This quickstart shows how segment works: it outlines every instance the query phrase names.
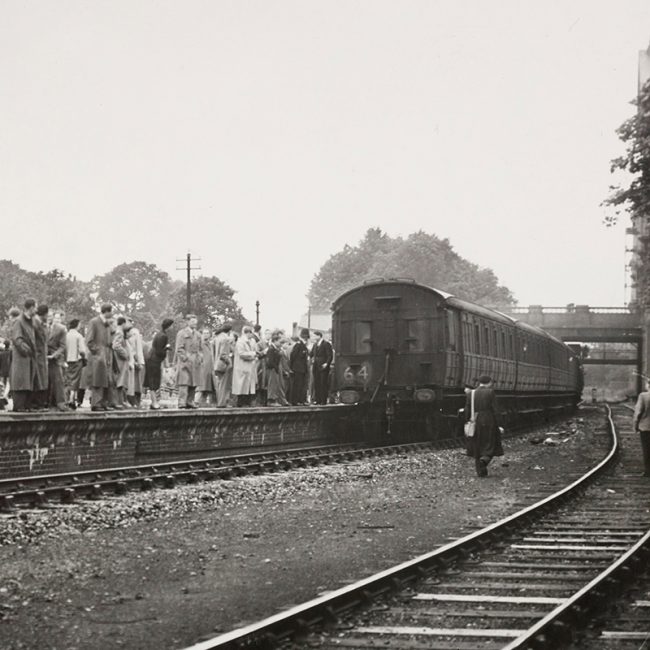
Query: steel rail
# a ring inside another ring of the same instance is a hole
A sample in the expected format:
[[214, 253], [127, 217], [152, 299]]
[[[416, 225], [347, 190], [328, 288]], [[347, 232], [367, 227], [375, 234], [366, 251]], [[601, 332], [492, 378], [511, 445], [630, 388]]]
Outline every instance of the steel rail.
[[493, 538], [499, 538], [517, 526], [527, 523], [533, 518], [564, 502], [587, 486], [590, 481], [611, 465], [619, 450], [619, 443], [611, 418], [611, 409], [607, 406], [610, 434], [612, 441], [611, 448], [605, 458], [579, 478], [564, 488], [533, 504], [488, 526], [449, 543], [433, 551], [407, 561], [376, 574], [252, 624], [191, 645], [185, 650], [229, 650], [243, 648], [272, 648], [298, 634], [307, 632], [312, 626], [335, 622], [341, 614], [353, 608], [370, 602], [373, 598], [405, 587], [410, 583], [424, 577], [439, 567], [445, 567], [452, 561], [467, 554], [477, 548], [485, 548]]

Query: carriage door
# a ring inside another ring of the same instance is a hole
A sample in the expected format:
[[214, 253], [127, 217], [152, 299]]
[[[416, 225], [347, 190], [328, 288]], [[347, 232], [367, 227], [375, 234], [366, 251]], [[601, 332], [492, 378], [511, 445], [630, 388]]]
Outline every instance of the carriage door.
[[401, 296], [379, 296], [374, 298], [380, 315], [379, 331], [381, 338], [377, 343], [377, 352], [384, 355], [384, 369], [382, 373], [384, 377], [383, 383], [387, 384], [391, 384], [391, 368], [395, 366], [398, 352], [398, 328], [397, 315], [401, 300]]

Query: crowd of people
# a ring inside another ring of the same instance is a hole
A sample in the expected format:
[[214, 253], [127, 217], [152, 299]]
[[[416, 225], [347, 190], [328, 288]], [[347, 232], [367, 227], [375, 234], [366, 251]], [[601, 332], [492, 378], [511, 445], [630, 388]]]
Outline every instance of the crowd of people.
[[149, 395], [148, 408], [155, 410], [162, 408], [161, 391], [166, 370], [171, 370], [178, 395], [178, 408], [189, 409], [208, 407], [326, 404], [330, 397], [330, 380], [334, 357], [332, 346], [319, 331], [301, 329], [298, 336], [288, 336], [284, 330], [262, 330], [260, 326], [244, 326], [238, 335], [227, 322], [214, 331], [208, 327], [199, 328], [197, 316], [188, 313], [172, 347], [169, 330], [175, 323], [173, 319], [165, 318], [151, 341], [145, 342], [132, 317], [114, 314], [112, 304], [102, 304], [99, 315], [89, 321], [82, 335], [78, 318], [70, 320], [66, 329], [64, 313], [27, 298], [22, 310], [9, 310], [9, 337], [0, 343], [0, 410], [13, 401], [13, 411], [74, 410], [82, 406], [89, 391], [91, 411], [105, 411], [143, 408], [143, 396]]

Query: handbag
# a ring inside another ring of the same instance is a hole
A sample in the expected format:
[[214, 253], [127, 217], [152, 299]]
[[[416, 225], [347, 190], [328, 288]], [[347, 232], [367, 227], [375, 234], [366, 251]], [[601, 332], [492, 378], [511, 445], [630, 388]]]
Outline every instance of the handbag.
[[474, 437], [476, 424], [475, 418], [476, 418], [474, 403], [475, 390], [471, 390], [471, 416], [469, 421], [464, 424], [464, 435], [468, 438]]
[[215, 372], [218, 374], [225, 374], [225, 373], [229, 367], [230, 363], [222, 358], [219, 358], [216, 363], [215, 366]]

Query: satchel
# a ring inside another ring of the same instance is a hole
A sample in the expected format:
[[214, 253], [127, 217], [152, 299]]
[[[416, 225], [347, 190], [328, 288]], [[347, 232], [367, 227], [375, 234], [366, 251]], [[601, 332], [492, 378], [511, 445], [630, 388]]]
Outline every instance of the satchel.
[[227, 370], [229, 366], [228, 362], [221, 358], [219, 358], [216, 363], [215, 366], [215, 373], [220, 374], [224, 374]]
[[471, 415], [470, 420], [465, 423], [464, 428], [464, 435], [468, 438], [474, 437], [476, 425], [476, 421], [475, 420], [476, 416], [474, 406], [474, 398], [475, 392], [473, 389], [471, 392]]

